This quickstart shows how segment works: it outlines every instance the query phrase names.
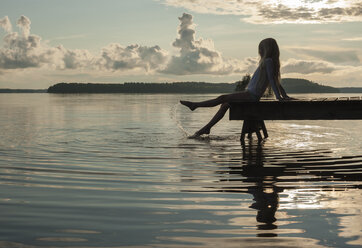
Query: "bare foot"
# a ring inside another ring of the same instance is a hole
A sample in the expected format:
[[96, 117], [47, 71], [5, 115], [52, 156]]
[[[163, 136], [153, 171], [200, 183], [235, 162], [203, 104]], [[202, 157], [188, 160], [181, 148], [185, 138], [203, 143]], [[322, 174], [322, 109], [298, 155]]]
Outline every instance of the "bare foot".
[[198, 131], [194, 133], [196, 134], [192, 135], [195, 137], [198, 137], [204, 134], [210, 134], [210, 129], [206, 128], [203, 128]]
[[181, 100], [180, 103], [186, 106], [192, 111], [193, 111], [197, 108], [196, 107], [194, 103], [189, 101], [185, 101]]

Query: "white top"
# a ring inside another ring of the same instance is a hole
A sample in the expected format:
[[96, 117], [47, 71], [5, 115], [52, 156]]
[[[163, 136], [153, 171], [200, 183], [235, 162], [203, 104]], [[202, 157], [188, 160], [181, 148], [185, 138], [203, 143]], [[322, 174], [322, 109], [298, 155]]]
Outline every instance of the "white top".
[[252, 77], [246, 89], [248, 91], [259, 100], [261, 98], [265, 91], [268, 85], [268, 82], [271, 86], [274, 92], [277, 99], [279, 100], [281, 99], [278, 88], [274, 79], [273, 66], [273, 60], [270, 58], [266, 58], [264, 61], [267, 74], [267, 79], [262, 82], [258, 80], [258, 79], [260, 75], [260, 66], [257, 68]]

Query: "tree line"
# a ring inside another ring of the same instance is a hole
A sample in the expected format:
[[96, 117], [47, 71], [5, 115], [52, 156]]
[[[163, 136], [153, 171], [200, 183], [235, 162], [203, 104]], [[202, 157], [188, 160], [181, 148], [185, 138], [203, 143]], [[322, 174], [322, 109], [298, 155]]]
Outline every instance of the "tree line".
[[129, 82], [122, 84], [78, 83], [59, 83], [52, 86], [48, 88], [48, 93], [228, 93], [233, 92], [235, 88], [235, 84], [223, 83], [190, 82], [157, 83], [132, 82]]
[[[50, 93], [186, 93], [188, 94], [193, 93], [197, 94], [206, 93], [230, 93], [244, 90], [250, 80], [250, 75], [246, 74], [241, 80], [234, 83], [218, 83], [196, 82], [183, 82], [161, 83], [129, 82], [121, 84], [84, 83], [58, 83], [48, 88], [47, 92]], [[304, 79], [286, 78], [281, 81], [282, 85], [288, 93], [340, 93], [339, 89], [328, 86], [321, 85]], [[273, 93], [269, 90], [268, 95]]]

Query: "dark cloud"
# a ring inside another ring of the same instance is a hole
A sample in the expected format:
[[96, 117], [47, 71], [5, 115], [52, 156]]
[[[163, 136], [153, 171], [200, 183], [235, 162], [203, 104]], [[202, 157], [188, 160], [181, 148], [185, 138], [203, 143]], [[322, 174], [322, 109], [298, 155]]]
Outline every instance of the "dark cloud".
[[312, 8], [304, 7], [292, 8], [282, 4], [280, 4], [275, 7], [260, 5], [258, 14], [260, 19], [264, 19], [273, 22], [322, 22], [347, 21], [348, 19], [355, 20], [356, 17], [361, 19], [362, 15], [362, 3], [355, 3], [353, 6], [344, 8], [340, 7], [323, 8], [316, 10]]
[[242, 20], [252, 23], [264, 24], [275, 23], [312, 23], [339, 22], [362, 21], [362, 2], [359, 0], [304, 0], [298, 1], [282, 0], [278, 1], [268, 0], [259, 0], [255, 1], [245, 0], [231, 0], [227, 1], [215, 0], [162, 0], [167, 5], [181, 7], [200, 13], [207, 13], [223, 15], [237, 15], [241, 16]]
[[331, 19], [336, 17], [342, 19], [343, 16], [357, 17], [361, 17], [362, 15], [362, 2], [358, 3], [357, 3], [350, 7], [344, 8], [339, 7], [335, 8], [321, 8], [323, 9], [319, 10], [318, 15], [321, 19]]
[[312, 20], [316, 20], [312, 13], [312, 10], [304, 7], [301, 7], [297, 9], [293, 9], [281, 4], [279, 4], [276, 8], [272, 8], [269, 6], [260, 6], [258, 12], [260, 19], [263, 19], [276, 22], [291, 21], [295, 22], [296, 21], [307, 20], [305, 19]]

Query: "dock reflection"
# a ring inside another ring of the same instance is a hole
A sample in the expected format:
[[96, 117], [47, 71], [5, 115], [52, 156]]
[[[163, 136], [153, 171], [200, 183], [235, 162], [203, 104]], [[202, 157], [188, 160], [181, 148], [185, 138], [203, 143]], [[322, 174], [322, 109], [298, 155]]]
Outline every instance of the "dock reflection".
[[[253, 201], [249, 208], [256, 210], [257, 232], [257, 237], [273, 237], [278, 236], [278, 223], [285, 225], [277, 220], [277, 212], [281, 205], [284, 210], [290, 206], [294, 209], [300, 207], [313, 209], [326, 208], [325, 201], [322, 207], [320, 202], [312, 203], [313, 194], [317, 198], [328, 198], [329, 192], [333, 192], [344, 191], [348, 189], [360, 189], [362, 184], [362, 179], [361, 156], [355, 156], [335, 157], [332, 151], [325, 150], [281, 151], [274, 147], [264, 145], [251, 142], [241, 146], [243, 154], [231, 153], [227, 156], [220, 156], [224, 158], [228, 157], [231, 166], [227, 166], [227, 161], [215, 161], [222, 166], [217, 172], [221, 177], [219, 182], [208, 188], [218, 192], [249, 194], [253, 195]], [[280, 194], [283, 194], [284, 202], [280, 204]], [[310, 195], [310, 199], [304, 199], [306, 194]], [[294, 194], [293, 198], [290, 197]]]

